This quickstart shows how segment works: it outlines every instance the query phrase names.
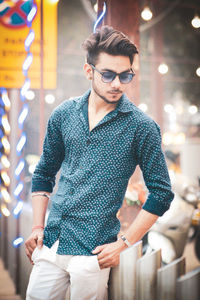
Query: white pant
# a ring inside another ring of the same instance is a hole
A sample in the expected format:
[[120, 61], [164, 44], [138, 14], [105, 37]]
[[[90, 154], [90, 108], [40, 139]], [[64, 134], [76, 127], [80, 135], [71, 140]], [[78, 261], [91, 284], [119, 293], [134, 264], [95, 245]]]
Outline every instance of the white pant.
[[61, 300], [65, 299], [66, 291], [70, 285], [70, 300], [107, 300], [107, 284], [109, 276], [110, 268], [100, 269], [96, 255], [92, 256], [83, 256], [61, 255], [55, 254], [58, 246], [58, 240], [50, 249], [44, 245], [41, 249], [35, 248], [32, 257], [34, 264], [30, 277], [27, 291], [26, 300]]

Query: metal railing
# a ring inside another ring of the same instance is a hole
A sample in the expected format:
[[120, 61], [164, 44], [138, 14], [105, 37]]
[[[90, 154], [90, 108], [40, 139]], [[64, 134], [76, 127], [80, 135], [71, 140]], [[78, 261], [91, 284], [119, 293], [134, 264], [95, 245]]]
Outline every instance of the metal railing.
[[177, 300], [199, 300], [200, 298], [200, 267], [199, 267], [194, 270], [184, 275], [177, 279]]
[[[144, 256], [137, 261], [136, 286], [137, 289], [136, 294], [136, 300], [155, 300], [156, 298], [157, 275], [157, 271], [161, 266], [161, 250], [156, 250], [149, 254]], [[123, 296], [122, 294], [122, 298], [123, 300]]]
[[185, 274], [185, 258], [182, 257], [165, 266], [161, 266], [161, 250], [157, 250], [143, 256], [141, 255], [142, 251], [142, 243], [139, 242], [121, 253], [120, 259], [120, 263], [118, 267], [112, 268], [109, 281], [109, 287], [108, 300], [192, 300], [200, 300], [200, 267], [192, 271]]
[[118, 267], [112, 268], [110, 275], [109, 284], [109, 299], [114, 299], [118, 300], [122, 299], [127, 300], [133, 299], [136, 300], [136, 267], [138, 259], [141, 258], [142, 254], [142, 243], [141, 241], [137, 243], [134, 246], [127, 249], [121, 253], [120, 260], [120, 264]]
[[182, 257], [178, 259], [177, 259], [170, 264], [158, 269], [157, 274], [157, 299], [168, 300], [176, 300], [177, 296], [176, 295], [176, 282], [179, 277], [185, 274], [185, 259], [186, 258]]

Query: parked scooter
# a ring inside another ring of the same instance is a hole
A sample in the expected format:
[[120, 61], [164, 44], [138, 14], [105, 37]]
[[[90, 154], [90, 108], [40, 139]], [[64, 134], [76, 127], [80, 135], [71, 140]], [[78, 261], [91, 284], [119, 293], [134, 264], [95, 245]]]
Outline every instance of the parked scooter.
[[[198, 196], [198, 200], [197, 204], [193, 213], [192, 219], [191, 226], [189, 230], [189, 234], [188, 237], [189, 241], [195, 240], [194, 241], [194, 245], [195, 253], [199, 261], [200, 261], [200, 189], [199, 189]], [[199, 187], [200, 187], [200, 177], [198, 178], [199, 183]]]
[[188, 240], [188, 235], [192, 227], [193, 229], [193, 237], [195, 244], [195, 254], [200, 261], [200, 205], [199, 188], [188, 182], [188, 180], [182, 176], [176, 176], [176, 183], [174, 183], [173, 189], [175, 192], [175, 197], [173, 201], [169, 210], [161, 217], [159, 217], [157, 221], [152, 227], [145, 238], [147, 238], [146, 253], [148, 253], [153, 250], [161, 249], [163, 263], [167, 264], [171, 262], [178, 257], [182, 256], [185, 246]]

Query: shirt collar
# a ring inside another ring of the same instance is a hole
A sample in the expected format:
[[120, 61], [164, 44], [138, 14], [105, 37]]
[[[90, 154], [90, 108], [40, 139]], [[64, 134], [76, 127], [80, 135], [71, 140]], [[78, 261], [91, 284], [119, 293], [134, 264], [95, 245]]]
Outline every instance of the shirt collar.
[[[115, 110], [120, 112], [125, 113], [132, 111], [133, 111], [134, 107], [134, 105], [128, 98], [125, 94], [123, 94], [119, 101]], [[77, 109], [80, 109], [86, 101], [87, 101], [91, 91], [91, 89], [90, 89], [80, 97], [75, 98], [74, 100], [76, 103]]]
[[117, 104], [116, 110], [122, 112], [122, 113], [126, 113], [132, 111], [133, 111], [134, 107], [134, 104], [130, 101], [126, 95], [127, 94], [123, 94], [119, 101], [118, 106]]
[[88, 90], [81, 96], [73, 99], [76, 103], [77, 110], [78, 109], [80, 109], [88, 99], [88, 98], [90, 94], [91, 90], [90, 89]]

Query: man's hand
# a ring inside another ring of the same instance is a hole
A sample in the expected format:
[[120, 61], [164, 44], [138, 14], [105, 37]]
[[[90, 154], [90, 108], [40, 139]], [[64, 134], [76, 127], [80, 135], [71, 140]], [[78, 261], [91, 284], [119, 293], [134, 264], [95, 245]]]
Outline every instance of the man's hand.
[[94, 254], [98, 254], [97, 256], [100, 268], [103, 269], [103, 268], [114, 267], [118, 265], [119, 264], [120, 256], [120, 252], [126, 248], [127, 247], [122, 240], [118, 240], [118, 241], [111, 243], [102, 245], [95, 248], [96, 249], [91, 252]]
[[33, 262], [31, 258], [33, 252], [36, 247], [41, 248], [43, 245], [43, 239], [44, 235], [43, 231], [45, 230], [41, 229], [35, 229], [31, 234], [27, 240], [26, 239], [25, 245], [26, 249], [26, 253], [31, 263], [33, 264]]

